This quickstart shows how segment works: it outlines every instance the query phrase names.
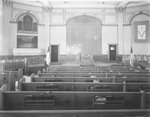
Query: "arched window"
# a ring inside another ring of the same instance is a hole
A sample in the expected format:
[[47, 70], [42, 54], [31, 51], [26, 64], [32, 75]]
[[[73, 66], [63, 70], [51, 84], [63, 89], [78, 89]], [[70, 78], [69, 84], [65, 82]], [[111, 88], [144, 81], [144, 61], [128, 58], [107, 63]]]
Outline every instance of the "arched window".
[[[22, 17], [21, 16], [18, 22], [18, 32], [32, 33], [37, 33], [37, 27], [38, 29], [37, 24], [37, 23], [35, 19], [31, 16], [30, 15], [26, 15]], [[20, 20], [21, 19], [23, 20]]]
[[23, 26], [22, 28], [23, 24], [22, 21], [18, 21], [18, 30], [21, 31], [22, 31], [22, 30]]
[[24, 16], [23, 21], [24, 28], [23, 26], [24, 31], [32, 31], [32, 26], [33, 20], [31, 16], [28, 15]]
[[37, 23], [35, 21], [33, 24], [33, 31], [35, 31], [36, 33], [37, 29]]

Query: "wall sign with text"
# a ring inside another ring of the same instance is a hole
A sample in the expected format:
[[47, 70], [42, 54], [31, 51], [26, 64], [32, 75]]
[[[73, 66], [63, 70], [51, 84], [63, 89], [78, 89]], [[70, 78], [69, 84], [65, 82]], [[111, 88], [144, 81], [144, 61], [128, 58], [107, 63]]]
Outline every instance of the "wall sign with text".
[[149, 36], [149, 21], [138, 21], [134, 22], [134, 36], [135, 42], [145, 42], [150, 41]]

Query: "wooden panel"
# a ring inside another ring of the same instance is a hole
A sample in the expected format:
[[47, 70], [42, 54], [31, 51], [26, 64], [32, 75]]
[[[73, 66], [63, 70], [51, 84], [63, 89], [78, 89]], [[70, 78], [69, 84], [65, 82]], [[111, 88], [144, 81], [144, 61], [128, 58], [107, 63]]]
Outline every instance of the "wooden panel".
[[5, 71], [15, 71], [19, 69], [24, 69], [25, 67], [25, 60], [23, 59], [15, 59], [11, 60], [4, 60], [0, 62], [0, 67], [1, 65], [0, 70]]
[[150, 109], [130, 109], [132, 110], [126, 109], [120, 109], [112, 110], [114, 109], [109, 110], [111, 109], [106, 110], [102, 109], [104, 110], [66, 110], [68, 111], [64, 110], [36, 110], [30, 111], [26, 110], [20, 111], [22, 110], [16, 111], [0, 111], [0, 113], [1, 117], [22, 117], [23, 114], [23, 117], [77, 117], [75, 116], [80, 117], [99, 117], [100, 114], [103, 117], [136, 117], [134, 116], [140, 117], [138, 116], [143, 117], [149, 117], [150, 113]]
[[44, 90], [44, 86], [48, 86], [52, 85], [54, 86], [58, 86], [58, 90], [61, 91], [88, 91], [88, 88], [92, 87], [94, 88], [95, 86], [100, 87], [104, 87], [106, 86], [110, 88], [110, 91], [114, 91], [123, 92], [123, 83], [100, 83], [102, 84], [98, 83], [82, 82], [83, 83], [79, 82], [75, 82], [77, 83], [71, 82], [50, 82], [52, 83], [48, 82], [49, 83], [45, 82], [46, 83], [42, 82], [41, 83], [39, 82], [34, 82], [30, 83], [22, 83], [20, 84], [22, 88], [21, 90], [24, 91], [35, 91], [37, 90], [37, 86], [43, 86], [43, 90]]
[[[123, 108], [126, 109], [140, 109], [141, 107], [141, 93], [139, 92], [129, 92], [124, 93], [122, 92], [56, 92], [38, 91], [40, 92], [35, 91], [31, 91], [21, 92], [22, 91], [14, 92], [13, 91], [9, 92], [8, 91], [3, 93], [4, 98], [4, 109], [7, 110], [55, 110], [59, 109], [61, 110], [68, 109], [66, 110], [74, 109], [76, 110], [81, 109], [85, 110], [89, 108], [94, 109], [92, 106], [93, 104], [93, 99], [95, 95], [108, 96], [120, 96], [124, 98], [124, 104]], [[24, 105], [25, 94], [26, 95], [50, 95], [55, 96], [56, 99], [55, 106], [50, 106], [52, 105], [46, 106], [40, 106], [34, 105], [28, 106]], [[146, 104], [148, 103], [146, 102], [145, 102]]]
[[150, 77], [150, 74], [145, 74], [131, 73], [133, 74], [125, 73], [121, 74], [115, 73], [87, 73], [89, 74], [85, 73], [42, 73], [38, 75], [41, 77], [107, 77], [105, 78], [110, 77], [118, 77], [122, 78], [123, 77], [142, 77], [140, 78], [146, 77]]
[[45, 82], [45, 80], [52, 80], [57, 79], [62, 81], [60, 82], [84, 82], [88, 80], [91, 82], [94, 82], [94, 80], [97, 81], [104, 83], [105, 82], [117, 82], [115, 83], [119, 82], [121, 83], [125, 82], [140, 83], [149, 83], [150, 81], [149, 77], [145, 77], [141, 79], [140, 77], [124, 78], [111, 78], [113, 77], [108, 78], [102, 77], [103, 78], [98, 77], [96, 78], [92, 77], [94, 78], [86, 77], [35, 77], [37, 78], [32, 77], [31, 80], [33, 82]]
[[5, 84], [8, 84], [8, 90], [13, 91], [15, 90], [15, 82], [20, 80], [22, 78], [23, 74], [23, 70], [21, 69], [17, 70], [19, 71], [11, 71], [7, 72], [9, 71], [5, 72], [5, 71], [0, 74], [0, 87]]

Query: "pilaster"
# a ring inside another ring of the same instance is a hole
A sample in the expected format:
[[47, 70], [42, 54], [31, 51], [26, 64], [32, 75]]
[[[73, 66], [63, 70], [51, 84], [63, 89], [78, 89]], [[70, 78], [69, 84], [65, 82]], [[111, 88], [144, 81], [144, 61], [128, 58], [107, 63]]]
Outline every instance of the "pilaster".
[[45, 31], [44, 38], [46, 39], [44, 39], [47, 43], [47, 48], [50, 43], [51, 45], [51, 40], [50, 36], [51, 38], [50, 33], [50, 23], [51, 17], [50, 19], [51, 8], [49, 7], [43, 7], [44, 19], [45, 26], [45, 30], [44, 33]]
[[124, 21], [123, 23], [124, 19], [123, 21], [124, 16], [124, 12], [126, 8], [121, 6], [119, 7], [118, 8], [117, 6], [116, 11], [118, 15], [117, 14], [118, 18], [117, 17], [118, 21], [118, 34], [117, 32], [118, 36], [118, 53], [120, 54], [124, 54], [124, 29], [123, 25]]
[[3, 44], [4, 40], [3, 35], [3, 2], [4, 1], [0, 0], [0, 56], [3, 55]]
[[9, 34], [10, 36], [9, 31], [10, 27], [9, 29], [10, 14], [10, 9], [12, 2], [11, 2], [8, 0], [0, 0], [0, 55], [9, 55]]

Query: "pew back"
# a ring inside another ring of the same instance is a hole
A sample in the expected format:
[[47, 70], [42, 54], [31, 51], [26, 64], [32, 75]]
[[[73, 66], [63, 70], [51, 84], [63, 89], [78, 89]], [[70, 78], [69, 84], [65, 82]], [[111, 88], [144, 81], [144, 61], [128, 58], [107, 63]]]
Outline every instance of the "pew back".
[[89, 110], [66, 110], [68, 111], [64, 110], [31, 110], [33, 111], [25, 110], [18, 110], [14, 111], [16, 110], [10, 111], [0, 111], [0, 113], [1, 117], [99, 117], [100, 114], [101, 116], [102, 117], [149, 117], [150, 113], [150, 109], [129, 109], [131, 110], [127, 109], [114, 109], [116, 110], [108, 109], [95, 110], [91, 110], [87, 109]]
[[93, 92], [94, 90], [95, 92], [97, 88], [97, 91], [114, 91], [123, 92], [123, 83], [96, 83], [79, 82], [50, 82], [52, 83], [44, 82], [33, 82], [31, 83], [21, 83], [20, 86], [20, 91], [37, 91], [42, 90], [40, 91], [45, 90], [50, 91], [57, 90], [55, 89], [56, 85], [58, 87], [58, 91], [92, 91], [91, 89], [93, 88]]
[[127, 77], [139, 77], [143, 78], [144, 77], [150, 77], [150, 74], [147, 74], [143, 73], [145, 74], [139, 73], [112, 73], [114, 72], [110, 73], [111, 72], [107, 73], [93, 73], [89, 72], [91, 73], [40, 73], [39, 76], [44, 77], [94, 77], [92, 76], [97, 77], [122, 77], [126, 76]]
[[[148, 93], [144, 93], [145, 98], [146, 97], [146, 100], [142, 98], [143, 93], [139, 92], [94, 92], [67, 92], [63, 91], [59, 92], [60, 91], [55, 92], [39, 91], [17, 91], [19, 92], [13, 91], [6, 91], [1, 94], [3, 97], [4, 106], [3, 109], [6, 110], [67, 110], [76, 110], [83, 109], [81, 110], [92, 109], [110, 109], [120, 108], [127, 109], [140, 109], [141, 107], [144, 108], [150, 108], [150, 107], [146, 101], [149, 101], [147, 98], [150, 94]], [[115, 103], [114, 102], [110, 103], [103, 103], [97, 106], [95, 106], [94, 97], [98, 95], [99, 96], [113, 96], [122, 97], [123, 100], [121, 102], [119, 106], [118, 103]], [[44, 100], [42, 96], [52, 96], [54, 97], [51, 103], [49, 103], [50, 100]], [[45, 103], [43, 102], [48, 101], [47, 103]], [[114, 106], [113, 104], [111, 103], [114, 103]], [[144, 107], [142, 106], [145, 105]]]
[[102, 77], [31, 77], [31, 82], [99, 82], [97, 83], [103, 82], [101, 83], [108, 82], [115, 82], [113, 83], [117, 82], [115, 83], [121, 82], [119, 83], [128, 82], [133, 82], [144, 83], [148, 83], [150, 82], [150, 78], [148, 77], [139, 78], [139, 77], [126, 78], [125, 76], [125, 78], [121, 78], [109, 77], [110, 78]]
[[20, 91], [90, 91], [105, 92], [109, 91], [126, 92], [140, 92], [141, 90], [145, 90], [146, 92], [150, 92], [150, 83], [98, 83], [82, 82], [37, 82], [27, 83], [23, 82], [25, 83], [20, 83], [19, 88]]

